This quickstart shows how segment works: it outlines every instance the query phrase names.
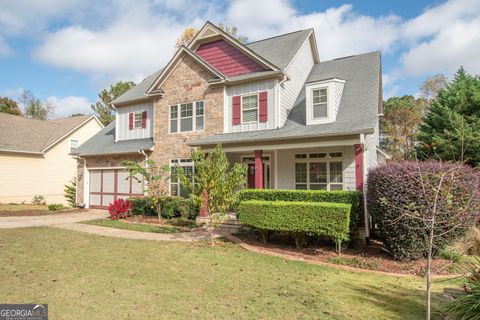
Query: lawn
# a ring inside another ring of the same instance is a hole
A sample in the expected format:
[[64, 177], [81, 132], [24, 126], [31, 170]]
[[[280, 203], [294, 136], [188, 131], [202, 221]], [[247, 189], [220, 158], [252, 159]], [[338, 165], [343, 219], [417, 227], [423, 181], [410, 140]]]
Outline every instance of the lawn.
[[[271, 257], [245, 251], [233, 244], [227, 243], [211, 248], [205, 243], [182, 243], [110, 238], [51, 228], [23, 228], [2, 230], [0, 240], [0, 284], [0, 303], [48, 303], [51, 319], [191, 319], [199, 318], [220, 319], [418, 319], [424, 319], [423, 295], [423, 280], [419, 278], [387, 276], [340, 270]], [[440, 295], [447, 282], [434, 284], [434, 309], [438, 311]]]
[[83, 209], [73, 209], [65, 206], [62, 210], [58, 210], [54, 211], [49, 210], [47, 205], [23, 204], [0, 204], [0, 217], [5, 216], [35, 216], [56, 214], [63, 213], [71, 213], [87, 211]]
[[138, 231], [142, 232], [161, 233], [171, 233], [182, 232], [179, 228], [171, 226], [160, 226], [141, 224], [135, 224], [123, 222], [121, 220], [101, 219], [92, 220], [83, 222], [83, 223], [88, 224], [109, 227], [120, 229]]
[[38, 210], [43, 211], [48, 210], [48, 206], [46, 205], [23, 204], [0, 204], [0, 212], [7, 211], [33, 211]]

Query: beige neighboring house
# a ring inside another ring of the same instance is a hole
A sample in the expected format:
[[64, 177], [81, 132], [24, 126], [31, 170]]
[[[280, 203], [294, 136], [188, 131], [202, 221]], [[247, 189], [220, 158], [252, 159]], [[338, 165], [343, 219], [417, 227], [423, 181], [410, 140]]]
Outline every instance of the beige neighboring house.
[[77, 160], [70, 154], [73, 149], [79, 146], [100, 131], [104, 127], [95, 116], [80, 116], [46, 121], [26, 118], [5, 113], [0, 113], [0, 203], [19, 203], [23, 202], [30, 203], [34, 195], [43, 195], [47, 203], [66, 203], [64, 196], [64, 187], [76, 174]]

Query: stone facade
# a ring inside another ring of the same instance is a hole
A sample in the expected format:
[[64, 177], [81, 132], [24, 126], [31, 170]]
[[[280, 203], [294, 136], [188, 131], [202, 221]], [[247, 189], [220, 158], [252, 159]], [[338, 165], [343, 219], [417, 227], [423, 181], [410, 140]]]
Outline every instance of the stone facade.
[[[207, 81], [213, 77], [211, 73], [189, 56], [185, 55], [180, 61], [173, 71], [161, 86], [165, 93], [162, 98], [157, 98], [154, 103], [155, 121], [154, 132], [155, 146], [150, 158], [160, 165], [169, 164], [169, 159], [182, 158], [188, 158], [190, 153], [190, 148], [186, 143], [187, 140], [203, 136], [223, 133], [224, 110], [223, 109], [224, 104], [223, 87], [219, 86], [215, 87], [209, 85]], [[170, 105], [181, 103], [197, 101], [198, 100], [205, 100], [205, 123], [204, 130], [198, 132], [174, 133], [169, 133], [169, 109]]]

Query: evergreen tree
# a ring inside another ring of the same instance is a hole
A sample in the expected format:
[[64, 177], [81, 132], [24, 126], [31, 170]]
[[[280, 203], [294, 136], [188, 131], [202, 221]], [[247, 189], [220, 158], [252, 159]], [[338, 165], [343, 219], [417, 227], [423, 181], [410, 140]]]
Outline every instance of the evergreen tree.
[[454, 161], [463, 160], [473, 166], [480, 166], [480, 78], [466, 73], [462, 66], [456, 74], [454, 80], [444, 89], [439, 92], [438, 97], [431, 102], [429, 111], [424, 118], [424, 122], [421, 126], [418, 138], [420, 142], [417, 148], [418, 154], [420, 158], [439, 158], [446, 161]]
[[98, 116], [99, 120], [106, 126], [115, 119], [115, 115], [114, 110], [110, 104], [116, 98], [120, 96], [124, 93], [130, 89], [135, 86], [135, 83], [130, 81], [126, 82], [120, 81], [115, 84], [110, 86], [109, 90], [105, 89], [98, 94], [99, 99], [96, 103], [91, 105], [91, 107], [95, 112]]

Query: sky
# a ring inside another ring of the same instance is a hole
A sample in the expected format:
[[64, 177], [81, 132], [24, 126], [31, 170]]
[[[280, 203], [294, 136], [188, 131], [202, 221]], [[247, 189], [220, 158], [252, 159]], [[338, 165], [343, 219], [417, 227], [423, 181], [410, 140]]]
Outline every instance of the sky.
[[173, 55], [175, 40], [186, 27], [200, 28], [207, 20], [235, 27], [251, 41], [303, 29], [314, 28], [321, 61], [377, 50], [381, 50], [384, 98], [407, 94], [418, 95], [420, 85], [427, 77], [441, 73], [450, 79], [462, 64], [469, 73], [480, 75], [480, 0], [457, 0], [437, 1], [414, 0], [354, 1], [330, 0], [139, 0], [68, 0], [0, 0], [0, 95], [16, 99], [24, 89], [29, 89], [38, 97], [55, 105], [55, 117], [67, 116], [74, 113], [91, 113], [90, 104], [95, 102], [99, 91], [120, 80], [139, 82], [165, 65]]

